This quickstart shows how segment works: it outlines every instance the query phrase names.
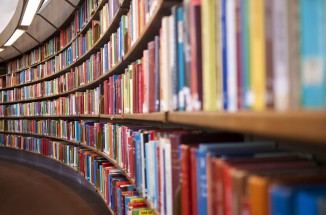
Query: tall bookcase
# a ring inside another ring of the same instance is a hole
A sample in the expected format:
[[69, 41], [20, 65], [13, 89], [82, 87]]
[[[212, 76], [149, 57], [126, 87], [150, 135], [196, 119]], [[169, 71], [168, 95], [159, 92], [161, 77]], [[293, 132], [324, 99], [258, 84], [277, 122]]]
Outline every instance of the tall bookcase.
[[[168, 90], [160, 85], [175, 83], [174, 76], [168, 77], [156, 75], [154, 79], [147, 78], [148, 83], [144, 83], [144, 71], [158, 62], [159, 69], [153, 69], [154, 74], [159, 70], [162, 74], [167, 71], [163, 64], [167, 62], [172, 65], [180, 64], [179, 51], [173, 49], [172, 37], [178, 45], [184, 45], [184, 41], [173, 33], [190, 28], [184, 19], [182, 25], [178, 25], [180, 20], [166, 22], [168, 15], [178, 19], [180, 5], [184, 4], [184, 11], [188, 7], [196, 8], [196, 1], [158, 0], [154, 1], [108, 0], [82, 0], [65, 24], [52, 36], [38, 46], [7, 63], [8, 74], [1, 75], [1, 92], [0, 113], [2, 146], [36, 152], [60, 160], [62, 164], [78, 169], [73, 164], [62, 158], [50, 156], [47, 150], [55, 144], [67, 145], [65, 150], [74, 151], [74, 147], [90, 151], [92, 155], [107, 159], [133, 185], [148, 207], [156, 214], [162, 212], [143, 192], [135, 172], [125, 165], [123, 158], [106, 151], [105, 128], [99, 126], [90, 134], [87, 126], [89, 122], [104, 123], [108, 125], [125, 125], [141, 129], [171, 129], [172, 133], [179, 129], [190, 128], [191, 133], [196, 129], [235, 132], [252, 137], [262, 137], [270, 139], [325, 146], [326, 140], [326, 117], [325, 106], [317, 110], [304, 109], [289, 109], [280, 111], [273, 109], [256, 110], [248, 108], [240, 108], [236, 111], [220, 110], [213, 111], [203, 105], [196, 111], [186, 111], [181, 108], [164, 108], [164, 99], [160, 107], [150, 111], [150, 105], [157, 106], [156, 95], [167, 97], [171, 101], [176, 99], [168, 96], [161, 91]], [[204, 0], [201, 13], [216, 16], [215, 11], [223, 13], [223, 9], [215, 8], [213, 13], [208, 6], [216, 3]], [[210, 33], [219, 27], [206, 20], [209, 24], [202, 22], [203, 31]], [[108, 202], [99, 186], [94, 185], [107, 204]], [[72, 34], [64, 42], [63, 35], [66, 30]], [[124, 92], [133, 96], [119, 94], [122, 88], [128, 86]], [[30, 137], [43, 141], [38, 141], [25, 142]], [[203, 42], [203, 49], [210, 49], [210, 45]], [[206, 50], [203, 56], [210, 57], [210, 50]], [[203, 88], [215, 85], [204, 82]], [[203, 64], [217, 63], [208, 61], [203, 58]], [[261, 6], [262, 0], [251, 0]], [[212, 71], [205, 72], [203, 66], [203, 78]], [[155, 54], [164, 48], [166, 53]], [[109, 206], [110, 213], [114, 214], [114, 208]], [[175, 59], [168, 59], [171, 51]], [[93, 139], [96, 134], [95, 143], [86, 138]], [[155, 95], [151, 98], [151, 91], [155, 91]], [[236, 7], [241, 1], [234, 1]], [[141, 84], [146, 85], [145, 93]], [[221, 23], [230, 26], [236, 24]], [[184, 47], [174, 46], [178, 50]], [[212, 45], [214, 50], [219, 46]], [[147, 54], [152, 51], [154, 56]], [[239, 12], [230, 15], [237, 16]], [[179, 69], [173, 68], [174, 73]], [[112, 126], [116, 129], [124, 128]], [[76, 127], [85, 129], [80, 131]], [[163, 212], [169, 214], [171, 210]], [[170, 30], [165, 29], [170, 25]], [[211, 91], [217, 90], [216, 86]], [[81, 21], [82, 17], [87, 21]], [[167, 81], [170, 77], [172, 82]], [[204, 21], [206, 16], [202, 15]], [[112, 93], [108, 91], [112, 88]]]

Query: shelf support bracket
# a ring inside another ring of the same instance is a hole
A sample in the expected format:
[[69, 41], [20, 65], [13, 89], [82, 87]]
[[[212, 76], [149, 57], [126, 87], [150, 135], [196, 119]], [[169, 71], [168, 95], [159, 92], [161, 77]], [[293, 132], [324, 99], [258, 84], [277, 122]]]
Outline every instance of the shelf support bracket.
[[59, 29], [52, 23], [47, 19], [45, 17], [38, 13], [37, 15], [39, 16], [47, 22], [53, 27], [57, 30]]
[[12, 46], [13, 48], [17, 50], [21, 55], [23, 53], [17, 48], [13, 45]]
[[72, 3], [68, 0], [65, 0], [68, 4], [74, 8], [78, 7]]
[[41, 43], [33, 36], [29, 33], [28, 32], [24, 32], [29, 36], [39, 44]]

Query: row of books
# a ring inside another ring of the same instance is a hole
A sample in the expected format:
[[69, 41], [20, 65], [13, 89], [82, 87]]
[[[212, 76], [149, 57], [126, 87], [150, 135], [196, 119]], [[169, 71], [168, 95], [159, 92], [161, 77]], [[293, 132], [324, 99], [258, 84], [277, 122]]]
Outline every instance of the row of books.
[[[208, 111], [224, 110], [233, 111], [240, 109], [246, 109], [263, 110], [272, 108], [280, 111], [294, 109], [320, 109], [326, 107], [325, 90], [326, 85], [325, 52], [326, 37], [325, 28], [326, 13], [324, 0], [318, 0], [313, 3], [309, 0], [291, 1], [293, 0], [275, 1], [253, 0], [255, 1], [237, 0], [200, 1], [184, 0], [184, 9], [174, 9], [173, 22], [183, 26], [183, 30], [179, 30], [171, 21], [167, 30], [175, 33], [169, 37], [169, 51], [174, 57], [180, 54], [179, 49], [183, 49], [184, 58], [180, 57], [175, 65], [180, 64], [185, 66], [185, 73], [189, 79], [185, 79], [186, 85], [190, 90], [192, 99], [188, 109], [202, 109]], [[198, 100], [202, 104], [197, 107], [194, 100]], [[183, 14], [177, 10], [183, 10]]]
[[[148, 87], [155, 85], [149, 92], [156, 94], [148, 101], [155, 101], [154, 107], [140, 108], [144, 112], [168, 111], [172, 110], [189, 111], [203, 110], [210, 111], [220, 110], [235, 111], [239, 109], [247, 109], [262, 110], [268, 108], [273, 108], [277, 110], [288, 110], [292, 108], [324, 108], [326, 104], [324, 93], [326, 82], [325, 69], [321, 66], [324, 61], [324, 52], [316, 48], [316, 69], [312, 66], [298, 66], [300, 62], [308, 62], [304, 54], [306, 49], [311, 46], [312, 41], [320, 41], [320, 48], [325, 40], [322, 30], [315, 33], [305, 29], [312, 25], [317, 29], [322, 29], [324, 20], [320, 20], [313, 25], [305, 24], [304, 20], [311, 13], [315, 15], [325, 13], [319, 9], [324, 8], [322, 0], [305, 8], [298, 13], [294, 13], [293, 9], [305, 5], [305, 1], [290, 4], [289, 0], [279, 4], [258, 4], [255, 0], [252, 4], [245, 1], [236, 1], [229, 0], [215, 2], [213, 7], [185, 1], [184, 7], [178, 6], [173, 7], [171, 16], [162, 18], [162, 27], [160, 34], [144, 53], [142, 59], [146, 62], [147, 52], [149, 63], [143, 69], [145, 74], [149, 66], [149, 76], [144, 75], [144, 86], [147, 76], [150, 81]], [[108, 55], [112, 55], [111, 66], [121, 59], [124, 54], [134, 43], [141, 33], [146, 22], [147, 8], [143, 7], [148, 1], [138, 5], [133, 1], [129, 12], [121, 21], [119, 31], [111, 36], [108, 47]], [[56, 57], [59, 63], [55, 62], [59, 70], [65, 68], [73, 62], [78, 55], [76, 51], [81, 47], [88, 47], [84, 42], [78, 42]], [[103, 70], [109, 69], [110, 65], [104, 53]], [[286, 23], [289, 27], [298, 23], [300, 30], [285, 27], [279, 23]], [[138, 90], [132, 96], [141, 98], [145, 94]], [[260, 28], [258, 39], [254, 39], [255, 31]], [[262, 16], [254, 19], [250, 14], [258, 14]], [[212, 19], [206, 17], [217, 17], [215, 25]], [[209, 35], [208, 39], [202, 40], [203, 35]], [[276, 16], [276, 12], [282, 9], [280, 16]], [[286, 39], [292, 34], [295, 40]], [[87, 37], [88, 42], [92, 41], [91, 36]], [[284, 35], [284, 40], [276, 39]], [[256, 60], [257, 50], [261, 50]], [[271, 36], [269, 32], [274, 32], [275, 36]], [[154, 45], [154, 57], [151, 50]], [[311, 75], [310, 70], [317, 71]], [[273, 26], [264, 22], [268, 23], [273, 21]], [[249, 22], [252, 18], [256, 22]], [[236, 28], [239, 24], [243, 28]], [[299, 43], [303, 44], [299, 50]], [[297, 47], [295, 52], [292, 47]], [[208, 7], [212, 11], [206, 11]], [[201, 21], [206, 24], [201, 25]]]
[[10, 74], [20, 70], [26, 69], [34, 64], [39, 63], [50, 57], [56, 53], [60, 50], [60, 44], [59, 39], [58, 37], [54, 37], [47, 42], [43, 45], [33, 50], [28, 54], [23, 55], [21, 58], [11, 61], [7, 64], [7, 73]]
[[[8, 63], [7, 68], [8, 73], [13, 73], [20, 70], [25, 69], [43, 61], [60, 51], [60, 49], [67, 48], [66, 45], [72, 41], [76, 37], [78, 32], [89, 22], [91, 17], [96, 9], [98, 8], [99, 4], [99, 0], [86, 0], [75, 13], [74, 19], [67, 28], [61, 30], [59, 35], [51, 39], [44, 45], [32, 50], [29, 54]], [[117, 5], [117, 1], [110, 1], [103, 7], [106, 8], [110, 5]], [[85, 38], [91, 38], [90, 33], [87, 33]], [[97, 39], [92, 39], [93, 45]], [[116, 6], [115, 8], [114, 12], [118, 11]], [[95, 32], [99, 35], [99, 29]], [[91, 21], [96, 21], [95, 19]], [[85, 46], [86, 44], [84, 40]]]
[[6, 135], [0, 134], [1, 145], [13, 148], [17, 148], [36, 153], [38, 153], [59, 161], [75, 169], [96, 188], [105, 200], [106, 204], [113, 210], [115, 214], [130, 214], [134, 215], [143, 214], [152, 214], [152, 211], [148, 209], [147, 205], [144, 203], [144, 199], [140, 197], [135, 188], [122, 173], [122, 172], [106, 159], [100, 156], [96, 153], [92, 151], [82, 147], [64, 143], [64, 142], [53, 141], [46, 138], [41, 138], [25, 137], [14, 135]]
[[13, 87], [17, 85], [22, 84], [28, 83], [45, 77], [51, 75], [55, 73], [55, 67], [56, 69], [55, 63], [55, 59], [53, 58], [43, 63], [45, 64], [40, 64], [36, 67], [27, 69], [22, 71], [5, 76], [5, 87]]
[[[326, 199], [326, 179], [325, 168], [316, 161], [311, 154], [286, 151], [281, 151], [274, 142], [259, 141], [245, 142], [243, 136], [229, 133], [201, 133], [195, 130], [173, 129], [162, 130], [147, 126], [137, 125], [126, 125], [107, 123], [79, 122], [68, 122], [67, 127], [69, 131], [69, 123], [74, 125], [74, 129], [83, 133], [84, 143], [105, 153], [112, 159], [134, 179], [138, 190], [152, 203], [152, 207], [164, 214], [251, 214], [255, 215], [268, 214], [323, 214], [324, 210], [319, 202]], [[79, 142], [78, 138], [72, 136], [67, 138]], [[28, 122], [26, 126], [27, 130], [32, 125]], [[66, 124], [59, 122], [60, 126], [66, 126]], [[20, 126], [16, 123], [16, 128]], [[305, 203], [309, 201], [309, 206]]]
[[[78, 32], [80, 28], [73, 27], [62, 30], [60, 42], [62, 48], [66, 49], [54, 57], [55, 58], [54, 71], [52, 69], [52, 74], [65, 68], [74, 62], [91, 48], [102, 35], [104, 34], [112, 20], [118, 9], [118, 1], [111, 1], [104, 5], [100, 12], [100, 20], [92, 20], [92, 26], [84, 35], [80, 35], [74, 40], [70, 46], [66, 47], [67, 42], [62, 41], [70, 41], [76, 37], [76, 33], [66, 33], [73, 36], [64, 36], [66, 35], [65, 31], [72, 32], [68, 29], [75, 29], [74, 32]], [[138, 1], [131, 2], [132, 11], [130, 10], [127, 16], [123, 16], [119, 25], [117, 32], [112, 35], [108, 43], [109, 49], [107, 57], [112, 56], [111, 59], [102, 62], [106, 65], [102, 68], [106, 71], [114, 64], [121, 60], [123, 56], [136, 40], [143, 31], [145, 25], [148, 21], [155, 8], [157, 1], [150, 1], [142, 1], [138, 9]], [[88, 1], [76, 12], [76, 17], [83, 17], [87, 11], [94, 11], [90, 5], [93, 3]], [[7, 87], [16, 85], [17, 84], [27, 83], [29, 81], [24, 81], [10, 80], [14, 77], [7, 79]], [[29, 80], [33, 81], [46, 76], [39, 76]], [[85, 18], [78, 18], [78, 20], [84, 20], [84, 24], [89, 21]], [[77, 21], [73, 21], [71, 25], [75, 26], [73, 23], [77, 23]], [[24, 68], [30, 67], [30, 64]], [[94, 4], [98, 6], [98, 3]], [[82, 13], [79, 11], [85, 11]], [[131, 29], [128, 32], [127, 29]], [[22, 67], [18, 68], [22, 70]], [[64, 39], [69, 38], [71, 39]]]
[[[91, 82], [100, 76], [102, 72], [106, 72], [118, 62], [122, 60], [124, 45], [122, 38], [126, 31], [127, 16], [123, 16], [121, 20], [120, 25], [123, 29], [118, 28], [117, 33], [113, 33], [109, 42], [105, 44], [101, 51], [93, 55], [79, 66], [72, 69], [68, 72], [53, 80], [41, 82], [41, 88], [39, 83], [10, 90], [0, 92], [2, 100], [1, 101], [5, 102], [29, 99], [30, 98], [36, 98], [53, 95], [71, 90], [78, 87]], [[73, 56], [73, 49], [69, 48], [55, 57], [55, 67], [54, 71], [57, 71], [69, 65], [74, 61]], [[39, 65], [38, 70], [32, 70], [38, 74], [42, 73], [39, 69], [43, 69]], [[21, 72], [23, 79], [26, 71]], [[29, 77], [26, 81], [30, 81]]]
[[99, 5], [99, 0], [85, 0], [81, 5], [78, 10], [75, 11], [74, 19], [67, 28], [64, 29], [60, 31], [60, 45], [61, 49], [65, 48], [68, 43], [69, 43], [76, 37], [77, 33], [81, 31], [86, 24], [90, 21], [91, 17]]
[[[109, 43], [104, 46], [101, 50], [103, 66], [100, 71], [107, 71], [114, 65], [119, 61], [121, 61], [124, 53], [128, 49], [128, 45], [123, 41], [130, 41], [130, 35], [126, 34], [126, 29], [132, 27], [127, 25], [131, 25], [129, 21], [127, 20], [128, 16], [123, 16], [121, 20], [120, 25], [116, 33], [111, 35]], [[77, 47], [78, 50], [78, 42], [72, 44], [72, 46], [67, 48], [66, 50], [55, 57], [55, 61], [51, 60], [51, 64], [47, 63], [47, 68], [55, 69], [50, 72], [50, 75], [68, 66], [74, 62], [75, 58], [79, 55], [73, 47]], [[10, 86], [14, 86], [15, 83], [25, 83], [44, 77], [42, 74], [42, 66], [39, 66], [37, 71], [38, 75], [31, 77], [25, 78], [25, 71], [21, 72], [21, 75], [19, 76], [19, 80], [17, 80], [17, 76], [14, 76], [7, 78], [8, 83], [11, 83]], [[14, 101], [14, 99], [18, 98], [21, 96], [12, 97], [14, 96], [7, 96], [8, 99], [3, 101]], [[30, 89], [35, 89], [36, 85], [33, 87], [26, 87], [20, 91], [26, 92]], [[8, 95], [12, 95], [13, 93], [12, 91], [8, 91]], [[92, 75], [88, 70], [86, 75]], [[44, 95], [54, 95], [50, 93]], [[36, 94], [32, 92], [31, 95]], [[35, 68], [33, 74], [35, 74]], [[94, 68], [92, 67], [86, 67], [89, 68]]]
[[110, 25], [119, 8], [119, 2], [118, 0], [114, 0], [107, 3], [105, 4], [102, 9], [99, 13], [100, 29], [100, 36], [101, 36], [106, 32]]
[[57, 37], [55, 37], [47, 42], [46, 44], [31, 51], [30, 56], [30, 64], [31, 66], [34, 64], [39, 63], [44, 60], [53, 55], [60, 50], [59, 42], [59, 38]]
[[21, 88], [14, 88], [13, 90], [1, 91], [0, 92], [0, 100], [3, 102], [14, 101], [31, 99], [32, 98], [39, 98], [43, 96], [42, 92], [44, 91], [42, 83], [37, 83], [37, 84], [29, 86], [25, 86]]
[[100, 87], [93, 90], [87, 90], [84, 92], [77, 92], [70, 95], [66, 97], [61, 97], [57, 99], [27, 103], [18, 103], [10, 105], [0, 105], [0, 116], [68, 116], [81, 114], [88, 115], [94, 115], [99, 114], [102, 107], [103, 102], [101, 102]]
[[[72, 89], [78, 87], [84, 84], [89, 83], [94, 80], [102, 74], [108, 71], [118, 62], [122, 60], [124, 44], [121, 39], [126, 31], [126, 16], [122, 16], [119, 29], [118, 27], [117, 32], [112, 34], [108, 43], [103, 46], [100, 51], [94, 54], [80, 65], [71, 69], [69, 74], [66, 73], [59, 78], [44, 83], [46, 84], [58, 81], [59, 79], [63, 82], [72, 84], [67, 88]], [[10, 76], [6, 76], [6, 83], [8, 83], [8, 87], [26, 83], [40, 79], [53, 74], [65, 68], [77, 60], [77, 58], [83, 55], [99, 38], [98, 25], [97, 21], [93, 21], [94, 27], [86, 33], [87, 37], [88, 45], [83, 45], [86, 37], [82, 36], [78, 37], [72, 44], [72, 45], [58, 55], [43, 64], [37, 66], [37, 68], [31, 68], [28, 70], [24, 70], [18, 73], [14, 73]], [[95, 31], [98, 32], [91, 36], [89, 35]], [[56, 93], [44, 94], [47, 95], [52, 95]], [[122, 43], [117, 43], [118, 40]], [[73, 80], [70, 80], [72, 76]], [[90, 39], [95, 41], [88, 40]]]

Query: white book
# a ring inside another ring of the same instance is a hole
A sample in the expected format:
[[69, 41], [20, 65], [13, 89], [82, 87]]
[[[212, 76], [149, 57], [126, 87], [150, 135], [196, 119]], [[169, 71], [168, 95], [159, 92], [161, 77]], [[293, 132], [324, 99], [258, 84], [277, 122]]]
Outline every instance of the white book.
[[170, 139], [166, 138], [164, 138], [162, 139], [164, 147], [165, 163], [164, 169], [165, 171], [165, 183], [166, 191], [165, 189], [166, 203], [166, 209], [165, 214], [169, 215], [173, 215], [173, 201], [172, 180], [172, 169], [171, 150], [171, 144]]
[[290, 85], [289, 81], [288, 48], [288, 40], [287, 31], [288, 27], [287, 14], [287, 8], [288, 4], [287, 1], [281, 0], [272, 0], [273, 34], [273, 50], [274, 80], [273, 84], [275, 108], [278, 110], [283, 111], [287, 110], [289, 107], [289, 103]]
[[228, 111], [235, 112], [237, 109], [237, 60], [236, 55], [237, 57], [236, 46], [236, 0], [228, 0], [226, 4], [226, 11], [227, 33], [227, 74], [227, 84], [228, 96], [227, 94], [228, 102], [227, 100], [228, 106]]
[[169, 35], [168, 31], [169, 25], [169, 17], [163, 17], [162, 20], [162, 27], [160, 41], [160, 110], [163, 111], [167, 111], [167, 102], [166, 104], [167, 92], [168, 89], [167, 84], [167, 77], [169, 66], [168, 59], [169, 61], [168, 54], [169, 45], [168, 41]]
[[169, 38], [168, 45], [169, 49], [168, 49], [166, 54], [168, 58], [169, 65], [167, 77], [166, 89], [167, 93], [166, 104], [167, 111], [172, 111], [176, 109], [177, 109], [177, 100], [178, 99], [174, 98], [173, 91], [173, 73], [177, 71], [175, 68], [178, 65], [175, 65], [175, 58], [177, 57], [175, 51], [175, 44], [177, 40], [176, 36], [175, 35], [175, 21], [176, 17], [175, 16], [176, 14], [169, 16], [169, 23], [168, 40]]
[[144, 75], [144, 90], [145, 94], [143, 104], [143, 113], [148, 113], [149, 111], [149, 77], [149, 69], [148, 50], [144, 50], [143, 55], [143, 59], [144, 61], [142, 63]]
[[158, 200], [160, 202], [161, 208], [160, 213], [163, 215], [165, 214], [165, 210], [164, 205], [165, 205], [164, 196], [164, 186], [166, 182], [165, 180], [164, 173], [165, 173], [164, 168], [164, 161], [165, 159], [163, 155], [164, 155], [164, 143], [160, 141], [159, 144], [160, 150], [159, 148], [160, 158], [160, 177], [160, 183], [161, 181], [160, 188], [160, 195], [158, 196], [162, 197]]

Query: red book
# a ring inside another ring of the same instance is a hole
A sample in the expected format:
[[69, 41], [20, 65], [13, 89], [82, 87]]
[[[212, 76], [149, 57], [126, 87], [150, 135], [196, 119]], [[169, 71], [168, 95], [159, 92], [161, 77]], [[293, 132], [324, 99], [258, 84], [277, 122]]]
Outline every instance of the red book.
[[[189, 22], [190, 20], [190, 39], [191, 51], [190, 56], [191, 54], [190, 77], [191, 82], [190, 87], [192, 99], [196, 101], [202, 102], [202, 56], [201, 39], [202, 41], [201, 34], [201, 0], [191, 0], [190, 13]], [[201, 109], [202, 104], [201, 106], [194, 109]]]
[[[138, 78], [138, 109], [138, 113], [143, 113], [143, 109], [144, 95], [144, 75], [143, 68], [142, 64], [137, 64]], [[143, 61], [142, 62], [143, 64]]]
[[105, 80], [103, 85], [104, 103], [104, 109], [103, 107], [104, 111], [104, 114], [108, 114], [108, 89], [107, 84], [108, 86], [108, 80]]
[[273, 18], [273, 12], [272, 1], [265, 0], [265, 30], [265, 41], [266, 51], [265, 55], [266, 63], [266, 93], [267, 97], [266, 102], [266, 106], [269, 108], [273, 108], [274, 104], [273, 99], [274, 95], [273, 82], [274, 77], [273, 72], [274, 74], [273, 51], [273, 25], [274, 27]]
[[117, 98], [118, 102], [118, 112], [116, 113], [121, 114], [122, 114], [122, 98], [121, 91], [122, 93], [121, 86], [121, 82], [122, 78], [120, 74], [118, 77], [118, 88], [117, 86], [118, 90], [117, 88], [118, 92], [118, 100]]
[[191, 204], [191, 210], [193, 215], [196, 215], [198, 210], [197, 207], [197, 169], [197, 160], [196, 156], [197, 148], [191, 148], [190, 152], [190, 156], [191, 178], [192, 179], [190, 183], [191, 183], [191, 193], [192, 191], [190, 206]]
[[129, 153], [128, 151], [129, 163], [129, 167], [130, 177], [133, 178], [135, 177], [135, 153], [134, 138], [135, 137], [131, 136], [129, 137], [128, 138], [128, 145]]
[[114, 102], [113, 103], [114, 97], [114, 89], [113, 76], [109, 77], [109, 100], [110, 98], [109, 103], [109, 114], [113, 114]]
[[117, 213], [118, 209], [118, 204], [122, 204], [120, 203], [122, 202], [118, 203], [118, 189], [123, 185], [127, 185], [132, 184], [127, 180], [125, 181], [116, 182], [116, 187], [115, 192], [114, 196], [115, 195], [114, 199], [115, 199], [114, 211]]
[[94, 126], [89, 126], [90, 136], [90, 144], [88, 144], [92, 147], [94, 147]]
[[136, 100], [136, 96], [138, 92], [137, 91], [137, 72], [136, 63], [135, 61], [132, 65], [132, 78], [133, 86], [132, 84], [133, 90], [132, 89], [133, 93], [132, 97], [133, 103], [132, 101], [133, 105], [132, 113], [137, 113], [136, 108], [137, 107]]
[[180, 157], [181, 165], [180, 175], [181, 189], [181, 214], [184, 215], [190, 215], [191, 213], [191, 207], [190, 209], [191, 203], [191, 186], [190, 179], [191, 181], [190, 172], [190, 145], [181, 145], [181, 159]]

